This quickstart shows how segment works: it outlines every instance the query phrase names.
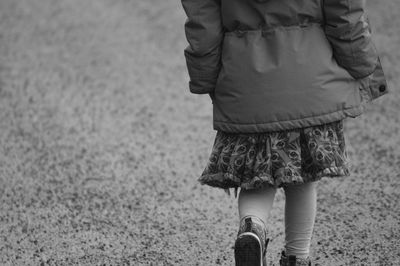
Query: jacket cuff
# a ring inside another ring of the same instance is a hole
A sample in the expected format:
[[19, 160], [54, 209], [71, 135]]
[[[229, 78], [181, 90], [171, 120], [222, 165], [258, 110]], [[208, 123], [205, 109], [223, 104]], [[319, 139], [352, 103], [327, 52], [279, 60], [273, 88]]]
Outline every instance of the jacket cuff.
[[[378, 61], [377, 60], [375, 64], [371, 64], [370, 62], [364, 62], [364, 64], [354, 65], [352, 65], [348, 63], [343, 65], [342, 67], [344, 67], [354, 79], [362, 79], [367, 77], [374, 73], [378, 65]], [[339, 62], [341, 61], [339, 60], [338, 60]]]
[[379, 97], [388, 93], [389, 93], [387, 82], [384, 74], [380, 60], [379, 56], [378, 58], [378, 62], [376, 67], [373, 73], [371, 74], [370, 79], [369, 89], [373, 99], [379, 98]]
[[220, 57], [221, 55], [221, 49], [219, 46], [211, 52], [200, 56], [193, 54], [191, 48], [189, 47], [185, 49], [185, 54], [188, 72], [190, 78], [189, 87], [192, 93], [200, 94], [204, 94], [213, 91], [217, 81], [221, 67]]
[[198, 94], [205, 94], [213, 92], [215, 87], [215, 83], [209, 80], [196, 80], [192, 81], [193, 80], [189, 81], [189, 88], [191, 93]]
[[[333, 42], [337, 45], [335, 51], [334, 56], [336, 60], [340, 66], [346, 69], [353, 78], [358, 79], [366, 77], [374, 72], [378, 64], [378, 54], [374, 44], [370, 42], [359, 49], [352, 49], [349, 45], [348, 50], [343, 50], [345, 46], [344, 43], [339, 44], [339, 42]], [[342, 45], [344, 47], [339, 49]], [[351, 50], [351, 53], [347, 52]]]

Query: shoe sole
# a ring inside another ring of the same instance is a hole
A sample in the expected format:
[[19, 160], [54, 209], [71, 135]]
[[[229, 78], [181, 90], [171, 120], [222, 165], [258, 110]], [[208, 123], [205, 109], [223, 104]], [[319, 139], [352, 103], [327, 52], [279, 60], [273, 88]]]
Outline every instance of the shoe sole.
[[249, 232], [245, 232], [240, 234], [235, 242], [235, 247], [234, 251], [235, 255], [235, 266], [263, 266], [262, 249], [261, 241], [256, 234]]

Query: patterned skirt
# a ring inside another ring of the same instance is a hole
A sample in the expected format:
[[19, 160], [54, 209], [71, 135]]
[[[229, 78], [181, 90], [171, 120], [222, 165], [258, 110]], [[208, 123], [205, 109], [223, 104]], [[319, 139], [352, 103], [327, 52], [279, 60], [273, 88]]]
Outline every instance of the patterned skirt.
[[198, 180], [201, 184], [223, 189], [230, 196], [230, 188], [234, 188], [236, 198], [238, 188], [249, 189], [256, 189], [265, 186], [281, 187], [315, 181], [324, 177], [332, 177], [349, 176], [349, 163], [345, 147], [345, 142], [343, 128], [343, 120], [335, 122], [298, 129], [261, 133], [252, 133], [240, 134], [217, 131], [213, 147], [205, 169]]

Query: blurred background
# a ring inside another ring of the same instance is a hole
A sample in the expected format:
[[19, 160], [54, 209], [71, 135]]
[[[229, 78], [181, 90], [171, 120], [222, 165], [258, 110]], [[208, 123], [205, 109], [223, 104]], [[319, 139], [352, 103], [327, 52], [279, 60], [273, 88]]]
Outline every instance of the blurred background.
[[[199, 185], [196, 180], [205, 167], [216, 133], [212, 127], [212, 105], [208, 96], [190, 94], [183, 50], [187, 45], [183, 26], [186, 18], [179, 0], [0, 0], [0, 265], [234, 265], [233, 246], [238, 227], [237, 198], [227, 196], [222, 190]], [[397, 0], [370, 1], [368, 6], [374, 37], [389, 84], [390, 94], [375, 101], [362, 116], [345, 121], [346, 144], [352, 164], [351, 177], [335, 180], [323, 179], [319, 184], [318, 211], [312, 245], [312, 256], [319, 265], [400, 265], [400, 206], [399, 202], [400, 184], [400, 122], [400, 63], [399, 4]], [[268, 260], [277, 265], [279, 253], [283, 245], [283, 192], [279, 190], [270, 223], [271, 233]]]

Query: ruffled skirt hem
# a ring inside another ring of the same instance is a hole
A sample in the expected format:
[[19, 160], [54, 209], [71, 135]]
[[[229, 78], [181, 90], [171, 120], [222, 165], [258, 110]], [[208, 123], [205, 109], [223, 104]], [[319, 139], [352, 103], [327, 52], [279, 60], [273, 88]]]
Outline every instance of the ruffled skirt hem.
[[257, 189], [265, 186], [280, 187], [301, 184], [316, 181], [325, 176], [332, 177], [349, 176], [349, 161], [346, 153], [343, 125], [343, 119], [332, 123], [291, 130], [261, 133], [237, 134], [218, 131], [214, 143], [211, 154], [206, 167], [198, 180], [202, 184], [223, 189], [230, 196], [230, 188], [234, 188], [236, 197], [238, 188], [247, 189]]
[[230, 196], [231, 194], [230, 189], [234, 189], [234, 195], [236, 199], [238, 190], [239, 189], [259, 189], [264, 187], [269, 186], [277, 188], [294, 185], [300, 185], [308, 182], [312, 182], [320, 180], [324, 177], [335, 178], [339, 177], [350, 176], [348, 165], [337, 167], [329, 167], [315, 173], [303, 173], [301, 178], [293, 179], [293, 177], [287, 177], [283, 179], [279, 182], [274, 181], [273, 177], [270, 175], [264, 175], [256, 176], [252, 179], [246, 182], [241, 182], [240, 178], [239, 178], [232, 174], [228, 173], [220, 173], [205, 175], [201, 176], [197, 181], [202, 185], [206, 185], [218, 188], [223, 189], [226, 194]]

